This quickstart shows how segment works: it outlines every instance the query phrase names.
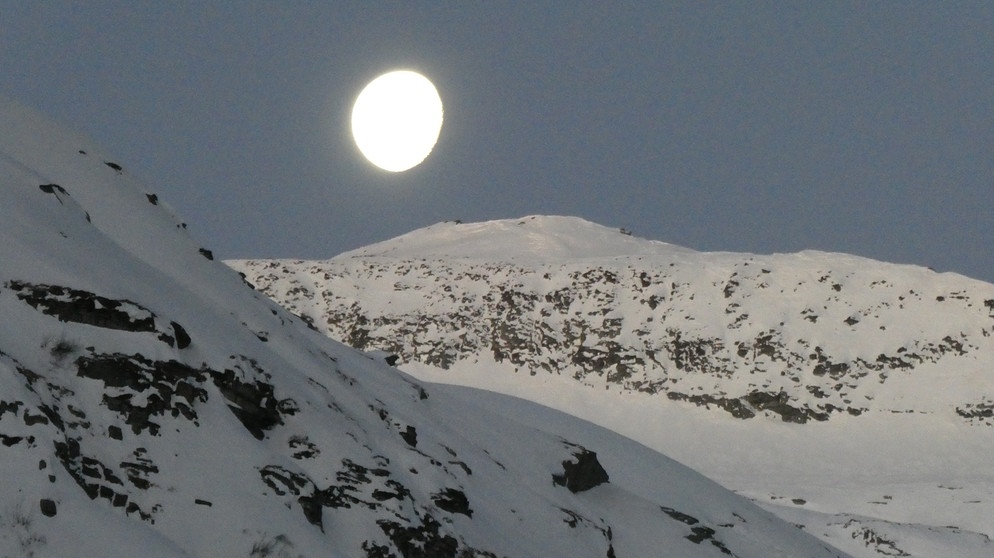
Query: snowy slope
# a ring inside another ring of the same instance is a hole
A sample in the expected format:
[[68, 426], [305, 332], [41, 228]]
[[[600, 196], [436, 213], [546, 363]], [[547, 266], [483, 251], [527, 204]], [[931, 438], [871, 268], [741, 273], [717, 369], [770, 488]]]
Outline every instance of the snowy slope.
[[934, 556], [936, 547], [956, 556], [989, 556], [994, 525], [994, 474], [988, 471], [994, 445], [994, 285], [914, 266], [889, 264], [842, 254], [814, 252], [768, 255], [699, 252], [644, 239], [575, 218], [537, 216], [483, 223], [442, 223], [324, 261], [229, 261], [256, 286], [333, 337], [360, 348], [397, 354], [402, 368], [423, 379], [484, 388], [529, 399], [588, 419], [671, 455], [858, 556]]
[[[89, 142], [10, 100], [0, 99], [0, 316], [0, 460], [5, 481], [0, 489], [0, 556], [643, 556], [660, 553], [683, 556], [837, 556], [841, 553], [685, 467], [624, 438], [569, 418], [560, 418], [585, 436], [584, 446], [541, 425], [516, 421], [501, 409], [478, 409], [471, 399], [430, 386], [325, 337], [244, 284], [240, 277], [196, 244], [162, 201], [136, 183], [122, 166]], [[514, 412], [534, 406], [518, 401]]]

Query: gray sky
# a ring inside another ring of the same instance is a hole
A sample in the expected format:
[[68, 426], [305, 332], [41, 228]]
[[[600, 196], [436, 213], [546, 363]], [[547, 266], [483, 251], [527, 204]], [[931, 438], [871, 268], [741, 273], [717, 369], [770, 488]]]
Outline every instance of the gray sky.
[[[817, 249], [925, 265], [994, 282], [994, 2], [687, 2], [683, 3], [549, 2], [527, 7], [502, 2], [402, 3], [340, 2], [36, 2], [0, 0], [0, 93], [20, 100], [91, 136], [183, 216], [196, 238], [222, 258], [289, 257], [321, 259], [443, 220], [476, 221], [536, 214], [573, 215], [695, 249], [767, 253]], [[364, 84], [387, 69], [417, 69], [436, 83], [446, 110], [439, 144], [423, 165], [399, 175], [371, 168], [352, 144], [348, 123], [351, 104]]]

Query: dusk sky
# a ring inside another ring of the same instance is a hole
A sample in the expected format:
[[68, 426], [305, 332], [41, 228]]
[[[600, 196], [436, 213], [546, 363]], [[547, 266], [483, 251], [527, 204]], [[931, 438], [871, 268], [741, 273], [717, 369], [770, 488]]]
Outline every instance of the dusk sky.
[[[268, 2], [35, 2], [0, 0], [0, 94], [19, 100], [91, 137], [182, 216], [197, 240], [221, 258], [324, 258], [444, 220], [480, 221], [538, 214], [573, 215], [696, 250], [768, 253], [816, 249], [922, 265], [994, 282], [994, 3], [990, 2], [573, 2]], [[376, 169], [359, 154], [349, 132], [350, 107], [364, 84], [392, 69], [416, 69], [434, 82], [443, 101], [445, 118], [438, 144], [422, 165], [397, 175]]]

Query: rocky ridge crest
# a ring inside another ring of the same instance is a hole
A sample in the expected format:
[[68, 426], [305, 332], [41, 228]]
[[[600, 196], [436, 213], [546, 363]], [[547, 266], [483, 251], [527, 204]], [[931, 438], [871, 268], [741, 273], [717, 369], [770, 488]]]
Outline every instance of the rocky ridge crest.
[[[391, 352], [402, 362], [416, 362], [444, 369], [483, 358], [530, 375], [545, 374], [569, 377], [588, 385], [653, 394], [722, 411], [743, 419], [764, 415], [790, 422], [826, 421], [839, 414], [858, 415], [868, 411], [956, 413], [965, 422], [988, 423], [994, 391], [979, 393], [971, 387], [994, 367], [994, 286], [953, 274], [844, 255], [815, 252], [770, 256], [673, 250], [545, 263], [515, 257], [515, 246], [506, 246], [507, 255], [497, 260], [467, 257], [472, 248], [463, 245], [455, 258], [404, 250], [418, 231], [397, 242], [323, 261], [276, 260], [228, 262], [260, 290], [331, 336], [359, 349]], [[897, 395], [901, 385], [938, 374], [947, 375], [946, 389], [929, 400], [910, 401]], [[499, 222], [499, 231], [515, 226], [541, 235], [544, 217]], [[448, 238], [458, 236], [461, 224], [442, 224], [426, 230], [448, 227]], [[573, 222], [581, 236], [596, 224]], [[631, 236], [615, 231], [628, 244]]]

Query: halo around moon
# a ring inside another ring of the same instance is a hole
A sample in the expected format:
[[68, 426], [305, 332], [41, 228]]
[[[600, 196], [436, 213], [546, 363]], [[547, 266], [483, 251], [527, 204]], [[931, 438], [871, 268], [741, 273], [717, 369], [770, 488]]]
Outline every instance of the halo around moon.
[[360, 152], [374, 165], [389, 172], [402, 172], [420, 164], [431, 152], [439, 137], [443, 118], [442, 102], [434, 85], [425, 77], [417, 72], [402, 70], [384, 74], [371, 81], [360, 93], [352, 109], [351, 124], [353, 137]]

